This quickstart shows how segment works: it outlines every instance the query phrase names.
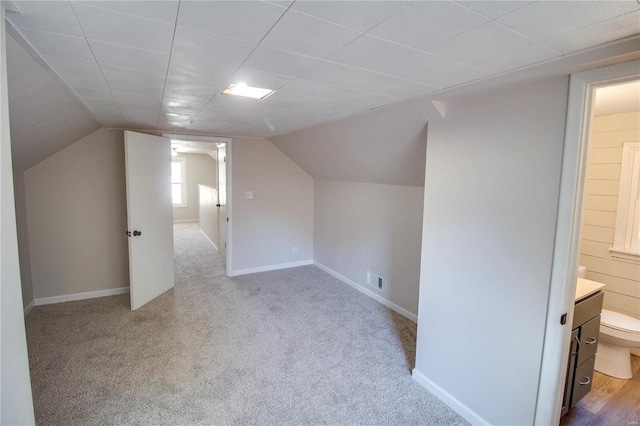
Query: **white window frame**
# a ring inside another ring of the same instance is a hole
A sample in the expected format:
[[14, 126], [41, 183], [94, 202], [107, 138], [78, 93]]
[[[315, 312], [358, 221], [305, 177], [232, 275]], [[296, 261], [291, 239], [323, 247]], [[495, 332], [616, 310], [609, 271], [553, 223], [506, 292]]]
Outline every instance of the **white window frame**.
[[638, 244], [638, 223], [640, 219], [640, 213], [638, 205], [638, 198], [640, 194], [639, 182], [640, 168], [640, 142], [623, 143], [623, 151], [621, 172], [613, 247], [609, 249], [613, 257], [636, 261], [640, 261], [640, 247]]
[[[173, 208], [184, 208], [188, 207], [187, 192], [188, 194], [187, 187], [187, 158], [178, 156], [179, 157], [172, 157], [171, 162], [174, 163], [181, 163], [181, 185], [182, 203], [178, 204], [172, 204]], [[172, 188], [175, 182], [171, 182]]]

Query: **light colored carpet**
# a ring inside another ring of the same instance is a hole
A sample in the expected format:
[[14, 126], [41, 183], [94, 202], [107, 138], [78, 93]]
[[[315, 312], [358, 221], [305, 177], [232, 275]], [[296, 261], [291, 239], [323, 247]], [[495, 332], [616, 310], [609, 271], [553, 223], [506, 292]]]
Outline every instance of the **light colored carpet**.
[[229, 278], [225, 277], [221, 260], [194, 225], [176, 225], [176, 287], [137, 311], [131, 312], [127, 295], [35, 307], [27, 318], [27, 334], [37, 423], [44, 425], [95, 425], [99, 424], [174, 425], [201, 424], [286, 425], [323, 424], [365, 425], [382, 424], [467, 424], [463, 419], [412, 380], [410, 373], [414, 360], [416, 325], [313, 266]]

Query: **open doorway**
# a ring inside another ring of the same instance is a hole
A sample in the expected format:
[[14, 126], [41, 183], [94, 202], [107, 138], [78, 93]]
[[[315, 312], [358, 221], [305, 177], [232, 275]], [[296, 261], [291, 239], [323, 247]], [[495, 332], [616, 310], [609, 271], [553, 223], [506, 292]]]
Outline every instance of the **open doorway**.
[[219, 255], [228, 275], [230, 270], [231, 258], [231, 251], [228, 249], [231, 245], [230, 217], [231, 213], [231, 172], [230, 161], [231, 139], [225, 138], [167, 134], [163, 136], [171, 139], [172, 151], [172, 189], [174, 209], [174, 224], [196, 226], [213, 247], [215, 252]]
[[596, 88], [624, 83], [640, 78], [640, 61], [628, 62], [583, 72], [571, 76], [562, 173], [551, 282], [545, 339], [535, 420], [535, 424], [559, 424], [563, 396], [572, 327], [580, 251], [581, 228], [588, 149], [588, 137], [593, 117], [593, 102]]
[[[589, 423], [627, 423], [624, 418], [637, 419], [637, 411], [629, 408], [627, 400], [632, 392], [637, 394], [637, 387], [631, 379], [635, 376], [640, 379], [640, 358], [635, 356], [631, 341], [623, 345], [613, 344], [623, 327], [634, 329], [635, 336], [640, 334], [640, 255], [638, 223], [640, 217], [638, 194], [640, 167], [640, 79], [596, 87], [590, 114], [590, 127], [585, 140], [586, 162], [580, 230], [579, 257], [580, 270], [576, 290], [576, 305], [572, 327], [575, 337], [569, 359], [563, 416], [560, 424], [568, 426]], [[596, 298], [603, 301], [585, 317], [584, 306], [595, 303]], [[582, 316], [591, 326], [576, 326]]]

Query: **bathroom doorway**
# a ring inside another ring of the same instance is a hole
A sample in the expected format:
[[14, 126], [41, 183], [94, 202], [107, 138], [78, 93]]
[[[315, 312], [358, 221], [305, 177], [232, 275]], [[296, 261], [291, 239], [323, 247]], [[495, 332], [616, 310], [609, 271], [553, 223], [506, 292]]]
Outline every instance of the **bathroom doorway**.
[[571, 76], [565, 135], [565, 141], [555, 243], [545, 338], [535, 420], [535, 424], [559, 424], [560, 414], [567, 363], [568, 347], [571, 331], [580, 246], [582, 216], [588, 149], [588, 137], [591, 126], [593, 114], [592, 107], [595, 90], [600, 87], [624, 83], [640, 78], [640, 61], [636, 60], [615, 65], [582, 72]]

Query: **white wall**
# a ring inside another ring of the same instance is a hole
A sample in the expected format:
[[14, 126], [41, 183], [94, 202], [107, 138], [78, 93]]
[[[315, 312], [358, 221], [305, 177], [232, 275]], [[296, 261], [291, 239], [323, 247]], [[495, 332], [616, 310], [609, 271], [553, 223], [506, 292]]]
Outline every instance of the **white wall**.
[[595, 117], [592, 122], [586, 177], [580, 250], [580, 264], [587, 268], [586, 278], [606, 284], [605, 291], [604, 306], [640, 318], [640, 268], [637, 262], [613, 258], [609, 250], [613, 245], [622, 159], [622, 143], [640, 141], [640, 112], [629, 112]]
[[[234, 138], [232, 142], [232, 195], [233, 263], [234, 273], [244, 273], [274, 266], [313, 261], [313, 179], [304, 171], [266, 139], [252, 139]], [[245, 199], [246, 191], [253, 191], [254, 199]], [[297, 254], [292, 253], [292, 247], [297, 247]]]
[[0, 337], [0, 423], [4, 425], [20, 425], [35, 424], [30, 381], [21, 292], [14, 199], [13, 180], [7, 87], [4, 7], [0, 7], [0, 195]]
[[415, 378], [475, 423], [506, 424], [533, 424], [538, 387], [553, 253], [567, 102], [568, 77], [559, 77], [528, 85], [509, 87], [484, 95], [449, 101], [446, 105], [446, 119], [429, 121], [417, 347]]
[[[418, 292], [422, 227], [423, 196], [424, 188], [403, 186], [315, 180], [314, 214], [314, 261], [347, 278], [366, 289], [375, 293], [403, 309], [414, 317], [418, 311]], [[382, 291], [366, 283], [367, 269], [386, 278], [386, 288]]]
[[199, 217], [199, 205], [198, 200], [199, 192], [198, 185], [201, 184], [216, 187], [217, 183], [217, 173], [216, 169], [217, 165], [216, 161], [213, 157], [206, 154], [199, 154], [179, 153], [177, 158], [186, 158], [187, 170], [187, 207], [173, 208], [173, 217], [174, 221], [197, 221]]
[[100, 129], [25, 171], [25, 182], [33, 290], [35, 299], [125, 287], [129, 286], [128, 269], [127, 227], [125, 183], [123, 131]]

